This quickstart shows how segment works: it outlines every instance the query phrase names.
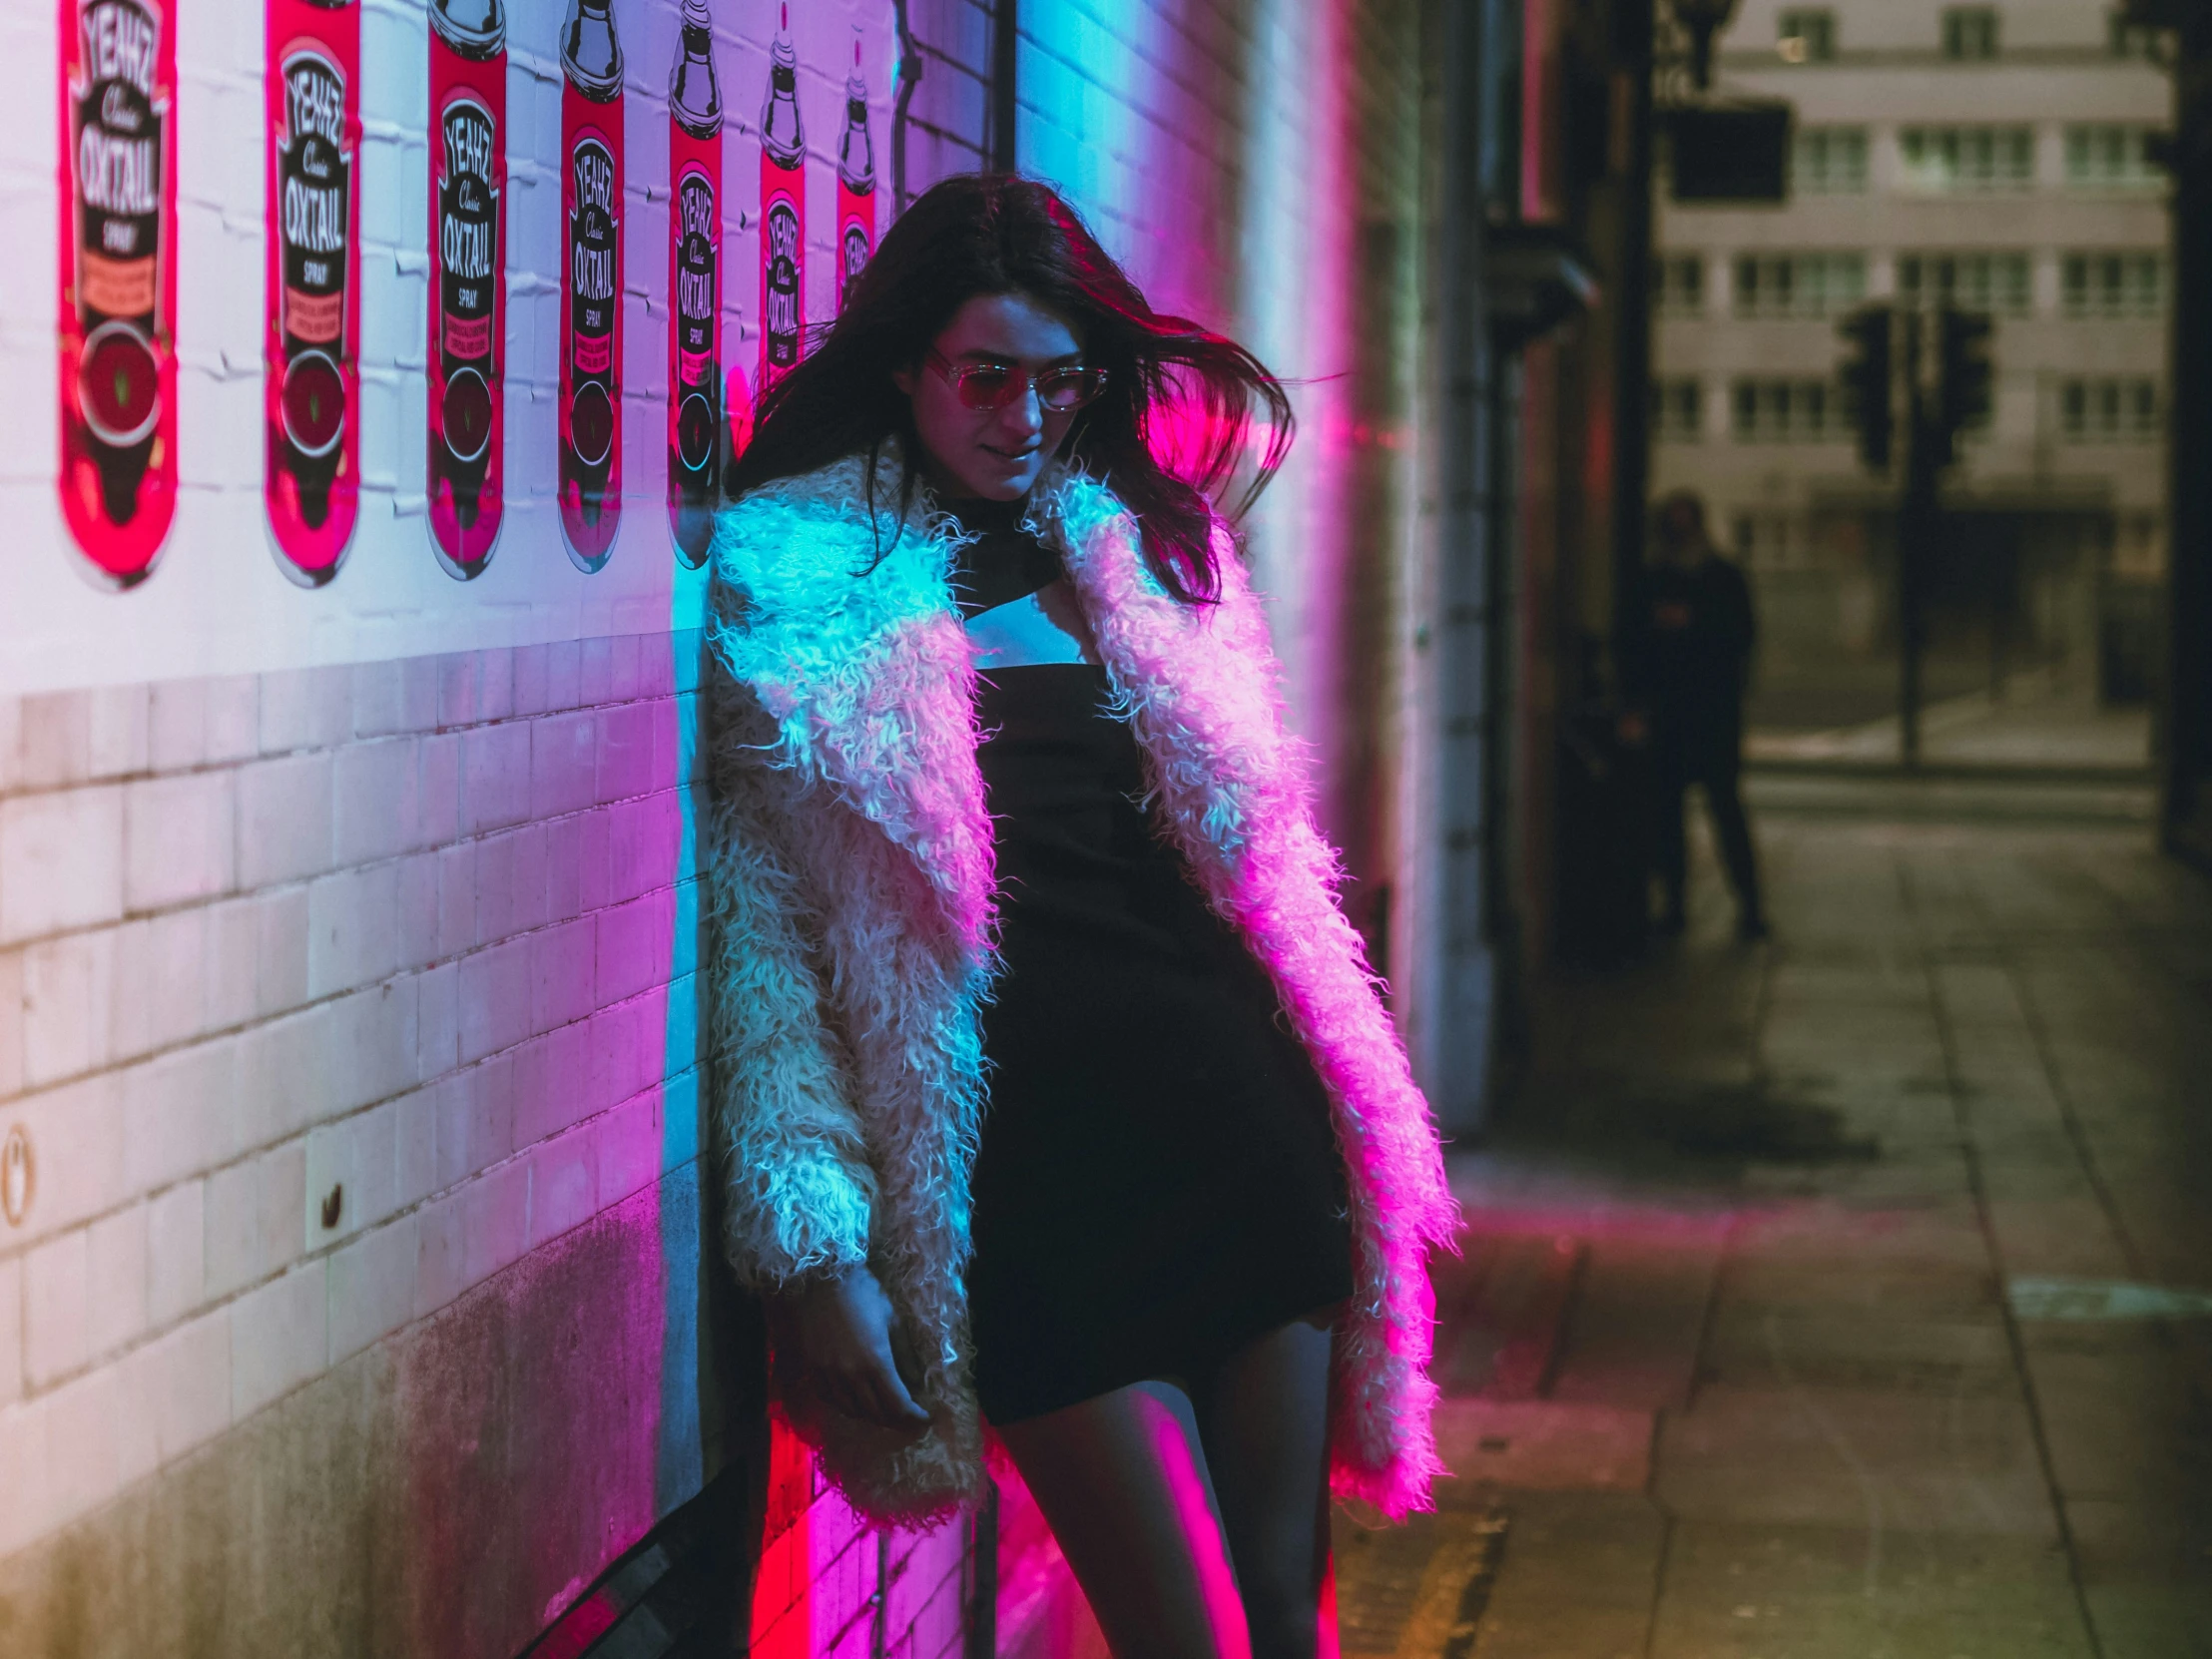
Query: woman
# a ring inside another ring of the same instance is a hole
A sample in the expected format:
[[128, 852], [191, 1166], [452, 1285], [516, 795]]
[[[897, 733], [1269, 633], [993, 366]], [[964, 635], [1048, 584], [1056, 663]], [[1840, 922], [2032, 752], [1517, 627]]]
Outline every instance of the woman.
[[[1049, 189], [1014, 177], [962, 177], [931, 189], [891, 228], [817, 351], [769, 395], [716, 535], [710, 624], [712, 1016], [731, 1261], [771, 1303], [779, 1395], [847, 1496], [876, 1519], [921, 1519], [974, 1498], [983, 1482], [979, 1411], [1005, 1441], [1119, 1655], [1314, 1654], [1328, 1563], [1328, 1484], [1398, 1514], [1425, 1503], [1432, 1473], [1425, 1255], [1455, 1224], [1434, 1133], [1333, 889], [1334, 854], [1314, 830], [1299, 749], [1285, 735], [1264, 621], [1228, 530], [1207, 504], [1241, 452], [1255, 399], [1274, 422], [1263, 484], [1290, 437], [1284, 391], [1242, 347], [1154, 310]], [[1213, 435], [1180, 477], [1157, 462], [1146, 437], [1180, 411]]]

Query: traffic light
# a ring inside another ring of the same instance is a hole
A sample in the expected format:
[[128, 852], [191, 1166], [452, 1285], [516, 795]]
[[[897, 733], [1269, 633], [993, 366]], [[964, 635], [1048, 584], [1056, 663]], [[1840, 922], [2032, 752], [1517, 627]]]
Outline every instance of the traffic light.
[[1841, 378], [1846, 412], [1857, 430], [1862, 461], [1870, 470], [1887, 471], [1891, 460], [1894, 424], [1892, 403], [1893, 311], [1885, 304], [1866, 306], [1846, 316], [1838, 327], [1857, 352], [1843, 363]]
[[1938, 317], [1938, 351], [1937, 428], [1946, 453], [1956, 458], [1958, 434], [1986, 419], [1991, 412], [1993, 370], [1990, 353], [1992, 322], [1988, 315], [1945, 308]]

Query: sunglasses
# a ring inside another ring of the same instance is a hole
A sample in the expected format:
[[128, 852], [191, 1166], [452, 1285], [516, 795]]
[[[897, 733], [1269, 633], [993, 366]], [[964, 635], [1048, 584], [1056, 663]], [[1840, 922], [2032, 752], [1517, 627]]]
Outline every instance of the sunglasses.
[[1092, 402], [1103, 389], [1108, 377], [1104, 369], [1080, 366], [1052, 367], [1030, 376], [1002, 364], [988, 363], [957, 364], [931, 348], [925, 360], [950, 383], [961, 406], [972, 410], [993, 411], [1005, 408], [1033, 389], [1044, 412], [1069, 413]]

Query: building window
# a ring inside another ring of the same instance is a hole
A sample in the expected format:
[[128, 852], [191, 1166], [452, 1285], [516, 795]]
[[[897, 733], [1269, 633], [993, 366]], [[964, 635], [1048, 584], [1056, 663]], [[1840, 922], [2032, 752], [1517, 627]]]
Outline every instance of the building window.
[[2029, 255], [2023, 253], [1916, 253], [1899, 255], [1897, 270], [1899, 297], [1912, 306], [1944, 305], [1998, 315], [2025, 316], [2032, 310], [2032, 281]]
[[1778, 53], [1787, 63], [1832, 62], [1836, 53], [1836, 24], [1834, 12], [1828, 10], [1793, 9], [1781, 11], [1778, 21]]
[[1794, 142], [1793, 186], [1798, 193], [1812, 195], [1859, 194], [1868, 188], [1868, 135], [1865, 127], [1816, 127], [1798, 129]]
[[2117, 125], [2069, 126], [2065, 132], [2065, 176], [2069, 188], [2096, 190], [2154, 188], [2163, 182], [2164, 175], [2153, 159], [2153, 128]]
[[2163, 314], [2165, 299], [2165, 263], [2160, 255], [2142, 253], [2068, 253], [2061, 263], [2061, 292], [2063, 313], [2070, 318], [2158, 317]]
[[2026, 190], [2032, 186], [2034, 174], [2034, 131], [2028, 127], [1910, 127], [1900, 134], [1904, 179], [1907, 189], [1930, 194]]
[[2118, 58], [2155, 59], [2158, 51], [2156, 33], [2153, 28], [2129, 23], [2123, 8], [2116, 8], [2108, 14], [2109, 48], [2111, 55]]
[[1821, 441], [1841, 434], [1844, 428], [1837, 396], [1827, 381], [1787, 379], [1737, 379], [1732, 388], [1733, 431], [1739, 442]]
[[1662, 315], [1695, 316], [1703, 312], [1703, 256], [1693, 255], [1658, 255], [1654, 262], [1654, 299]]
[[1994, 7], [1976, 7], [1947, 8], [1941, 15], [1941, 38], [1943, 57], [1953, 61], [1971, 61], [1992, 60], [1997, 56], [1998, 20]]
[[1658, 442], [1695, 442], [1702, 434], [1702, 385], [1696, 378], [1667, 378], [1655, 381], [1652, 389], [1653, 405], [1653, 435]]
[[2060, 426], [2066, 440], [2081, 443], [2152, 441], [2161, 435], [2161, 414], [2155, 381], [2145, 378], [2087, 378], [2062, 381], [2059, 388]]
[[1866, 260], [1859, 254], [1741, 255], [1734, 264], [1734, 310], [1738, 316], [1757, 318], [1818, 318], [1841, 314], [1864, 299], [1866, 288]]

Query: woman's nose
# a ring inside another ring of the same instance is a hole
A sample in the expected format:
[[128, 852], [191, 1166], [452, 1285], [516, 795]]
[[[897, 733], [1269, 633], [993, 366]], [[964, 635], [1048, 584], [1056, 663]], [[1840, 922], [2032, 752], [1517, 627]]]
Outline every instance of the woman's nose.
[[1040, 433], [1043, 425], [1043, 411], [1037, 387], [1032, 382], [1006, 405], [1003, 414], [1004, 423], [1013, 432], [1026, 439]]

